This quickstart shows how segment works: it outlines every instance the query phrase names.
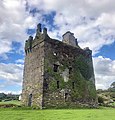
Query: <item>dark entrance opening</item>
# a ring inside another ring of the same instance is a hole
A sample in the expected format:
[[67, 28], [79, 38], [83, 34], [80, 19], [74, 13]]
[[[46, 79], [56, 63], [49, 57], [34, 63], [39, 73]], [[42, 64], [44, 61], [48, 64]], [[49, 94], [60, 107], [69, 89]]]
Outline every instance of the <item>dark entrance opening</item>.
[[73, 73], [72, 72], [72, 67], [69, 67], [69, 74]]
[[68, 93], [65, 93], [65, 101], [69, 100], [68, 99]]
[[53, 70], [55, 71], [53, 72], [57, 72], [58, 70], [59, 65], [54, 64]]
[[32, 94], [30, 94], [29, 97], [28, 102], [28, 106], [31, 106], [32, 102]]

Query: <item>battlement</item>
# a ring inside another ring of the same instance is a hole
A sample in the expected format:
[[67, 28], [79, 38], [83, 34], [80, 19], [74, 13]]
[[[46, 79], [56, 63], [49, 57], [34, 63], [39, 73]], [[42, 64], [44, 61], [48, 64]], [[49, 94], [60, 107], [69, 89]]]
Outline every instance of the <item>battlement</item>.
[[44, 27], [43, 30], [43, 34], [42, 31], [41, 25], [40, 22], [37, 26], [36, 33], [36, 35], [34, 39], [33, 38], [32, 36], [29, 36], [28, 40], [26, 40], [25, 45], [25, 51], [26, 55], [31, 52], [32, 52], [32, 48], [35, 42], [38, 41], [43, 40], [49, 37], [47, 33], [47, 28]]
[[[25, 51], [26, 55], [31, 52], [32, 52], [32, 48], [37, 44], [38, 44], [43, 41], [47, 40], [48, 41], [54, 41], [52, 42], [58, 41], [54, 39], [52, 39], [50, 38], [47, 32], [47, 28], [44, 27], [42, 31], [42, 28], [40, 22], [37, 26], [35, 38], [34, 38], [31, 36], [30, 35], [27, 41], [26, 39], [25, 46]], [[83, 49], [80, 48], [78, 44], [77, 38], [74, 37], [74, 33], [72, 33], [69, 31], [67, 31], [64, 35], [63, 33], [62, 40], [63, 41], [60, 41], [58, 40], [61, 44], [64, 44], [68, 46], [71, 46], [71, 48], [74, 47], [80, 49], [80, 51], [83, 51], [80, 53], [84, 52], [91, 57], [92, 55], [92, 51], [87, 47]], [[43, 30], [43, 34], [42, 32]]]

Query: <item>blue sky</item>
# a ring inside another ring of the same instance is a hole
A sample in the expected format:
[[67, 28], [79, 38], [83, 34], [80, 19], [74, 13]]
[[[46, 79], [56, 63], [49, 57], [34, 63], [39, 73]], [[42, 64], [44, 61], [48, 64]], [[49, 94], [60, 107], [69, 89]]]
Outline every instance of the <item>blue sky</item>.
[[93, 58], [94, 68], [96, 83], [96, 89], [107, 89], [111, 83], [115, 81], [115, 41], [115, 0], [100, 0], [102, 1], [96, 0], [70, 0], [61, 0], [61, 2], [58, 0], [1, 0], [0, 2], [0, 92], [11, 93], [9, 92], [16, 93], [21, 93], [23, 76], [24, 56], [24, 46], [25, 40], [27, 40], [29, 35], [35, 36], [36, 29], [37, 23], [42, 23], [42, 27], [47, 27], [49, 36], [57, 39], [62, 40], [62, 35], [68, 30], [74, 33], [75, 36], [78, 40], [79, 44], [82, 48], [89, 47], [93, 52]]
[[106, 58], [110, 58], [111, 60], [115, 60], [115, 52], [114, 54], [115, 48], [115, 42], [111, 43], [113, 44], [108, 45], [104, 45], [100, 50], [101, 51], [94, 56], [100, 56], [98, 55], [105, 57]]

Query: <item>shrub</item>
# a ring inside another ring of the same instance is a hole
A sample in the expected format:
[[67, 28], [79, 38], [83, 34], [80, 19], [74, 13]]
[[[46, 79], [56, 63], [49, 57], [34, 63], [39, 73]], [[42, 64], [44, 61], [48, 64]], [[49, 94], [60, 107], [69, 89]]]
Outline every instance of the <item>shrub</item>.
[[99, 96], [98, 99], [98, 103], [104, 104], [102, 103], [104, 103], [104, 99], [103, 98]]

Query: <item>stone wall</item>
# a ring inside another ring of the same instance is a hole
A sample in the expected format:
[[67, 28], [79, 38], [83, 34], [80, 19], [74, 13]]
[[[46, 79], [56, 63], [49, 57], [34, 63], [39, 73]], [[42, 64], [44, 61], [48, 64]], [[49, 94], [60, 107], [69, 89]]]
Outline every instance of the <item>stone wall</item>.
[[22, 101], [24, 105], [29, 106], [37, 106], [41, 108], [42, 108], [42, 103], [43, 99], [42, 101], [43, 95], [43, 83], [44, 75], [43, 77], [44, 71], [44, 43], [43, 39], [35, 39], [32, 44], [32, 48], [31, 51], [28, 52], [25, 58], [24, 71], [23, 89], [22, 92]]
[[[67, 106], [71, 107], [77, 105], [78, 103], [87, 104], [85, 103], [90, 104], [94, 105], [94, 104], [96, 100], [96, 94], [94, 74], [92, 63], [91, 51], [90, 53], [82, 49], [68, 45], [59, 41], [51, 39], [46, 39], [45, 42], [45, 63], [44, 86], [44, 95], [43, 99], [44, 103], [44, 107], [69, 107]], [[57, 65], [57, 71], [54, 71], [54, 65]], [[59, 84], [59, 86], [57, 86], [57, 81]], [[66, 79], [66, 80], [63, 79], [67, 78]], [[64, 75], [65, 72], [65, 77]]]
[[74, 34], [69, 31], [67, 32], [63, 35], [63, 40], [61, 41], [67, 44], [75, 47], [76, 45], [76, 40], [74, 36]]

